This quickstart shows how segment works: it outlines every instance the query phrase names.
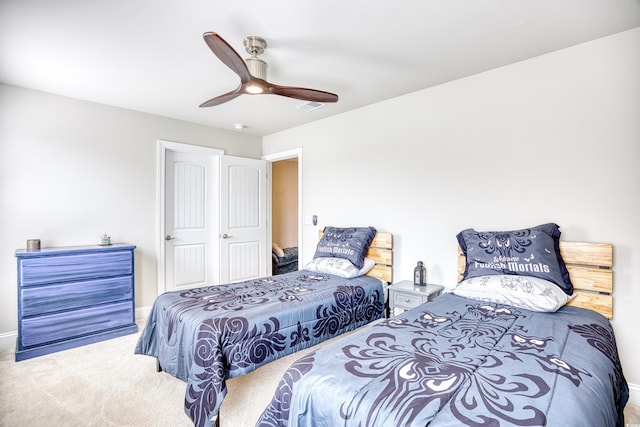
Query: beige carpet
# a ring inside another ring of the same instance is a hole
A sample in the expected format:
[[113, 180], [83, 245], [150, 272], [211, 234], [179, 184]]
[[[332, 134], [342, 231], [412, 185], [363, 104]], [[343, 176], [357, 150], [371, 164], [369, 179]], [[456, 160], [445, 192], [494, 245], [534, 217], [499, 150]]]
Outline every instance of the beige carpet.
[[[0, 426], [10, 427], [95, 426], [165, 426], [169, 427], [190, 426], [190, 421], [183, 411], [185, 383], [166, 374], [155, 372], [155, 362], [153, 358], [132, 354], [139, 334], [135, 334], [15, 363], [13, 350], [0, 352]], [[279, 377], [294, 360], [311, 350], [307, 350], [267, 365], [246, 376], [233, 379], [228, 382], [229, 393], [221, 408], [221, 427], [247, 427], [252, 426], [270, 399]], [[629, 407], [625, 410], [627, 426], [640, 426], [640, 407]]]
[[[98, 343], [14, 363], [14, 351], [10, 350], [0, 352], [0, 426], [12, 427], [91, 426], [160, 426], [175, 427], [193, 425], [183, 411], [185, 383], [165, 373], [156, 373], [154, 358], [132, 354], [139, 334], [134, 334]], [[264, 366], [248, 375], [228, 380], [228, 394], [221, 408], [221, 427], [253, 427], [261, 412], [268, 404], [280, 377], [292, 362], [313, 349], [308, 349]]]

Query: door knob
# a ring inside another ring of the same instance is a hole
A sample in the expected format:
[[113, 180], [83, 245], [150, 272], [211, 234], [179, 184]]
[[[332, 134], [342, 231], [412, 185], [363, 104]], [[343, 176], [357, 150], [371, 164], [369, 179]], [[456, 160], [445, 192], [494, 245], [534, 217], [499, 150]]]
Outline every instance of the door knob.
[[169, 235], [166, 235], [165, 238], [166, 241], [169, 241], [174, 239], [175, 238]]
[[227, 235], [225, 232], [222, 236], [223, 239], [227, 239], [232, 237], [234, 236]]

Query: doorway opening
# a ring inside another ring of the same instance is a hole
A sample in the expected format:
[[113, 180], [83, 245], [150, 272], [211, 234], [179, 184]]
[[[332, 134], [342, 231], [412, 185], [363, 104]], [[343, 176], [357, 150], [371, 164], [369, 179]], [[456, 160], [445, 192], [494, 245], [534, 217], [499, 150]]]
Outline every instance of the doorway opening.
[[272, 245], [272, 274], [279, 274], [299, 270], [299, 263], [302, 258], [301, 244], [302, 240], [301, 213], [302, 209], [301, 158], [301, 149], [298, 149], [263, 157], [270, 165], [270, 211], [271, 219], [270, 234]]

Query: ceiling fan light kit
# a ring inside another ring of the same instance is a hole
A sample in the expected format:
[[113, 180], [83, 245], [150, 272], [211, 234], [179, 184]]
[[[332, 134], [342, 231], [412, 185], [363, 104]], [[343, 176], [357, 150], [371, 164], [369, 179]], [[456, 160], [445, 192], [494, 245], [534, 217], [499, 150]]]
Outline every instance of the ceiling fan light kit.
[[267, 81], [267, 72], [268, 64], [257, 56], [262, 54], [267, 46], [267, 42], [263, 38], [256, 36], [249, 36], [244, 38], [243, 43], [246, 50], [251, 56], [245, 60], [221, 37], [216, 32], [206, 32], [203, 36], [206, 43], [215, 55], [226, 65], [240, 77], [240, 85], [234, 90], [210, 99], [199, 106], [202, 107], [210, 107], [227, 102], [243, 94], [273, 94], [312, 102], [329, 103], [338, 101], [338, 96], [332, 93], [318, 90], [297, 87], [276, 85]]

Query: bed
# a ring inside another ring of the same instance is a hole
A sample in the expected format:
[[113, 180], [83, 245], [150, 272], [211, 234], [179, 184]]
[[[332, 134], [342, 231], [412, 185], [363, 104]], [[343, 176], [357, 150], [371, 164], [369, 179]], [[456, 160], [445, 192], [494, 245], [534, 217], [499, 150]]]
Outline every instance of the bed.
[[377, 232], [373, 227], [347, 228], [326, 227], [321, 237], [314, 259], [303, 270], [238, 283], [219, 285], [166, 293], [157, 297], [135, 349], [135, 353], [157, 358], [159, 369], [186, 382], [185, 411], [197, 427], [216, 425], [218, 412], [226, 393], [226, 379], [246, 374], [271, 361], [311, 346], [384, 317], [385, 307], [386, 283], [391, 281], [393, 239], [391, 234]]
[[[460, 280], [454, 291], [413, 309], [365, 328], [309, 354], [295, 362], [282, 376], [271, 402], [258, 421], [257, 426], [482, 426], [624, 426], [623, 409], [628, 399], [628, 389], [619, 360], [613, 330], [608, 320], [612, 315], [612, 278], [613, 250], [610, 244], [559, 241], [560, 232], [554, 223], [528, 229], [502, 232], [477, 232], [468, 228], [458, 235], [461, 252], [458, 265]], [[551, 272], [560, 283], [537, 279]], [[536, 245], [541, 252], [529, 252]], [[549, 269], [555, 257], [557, 265]], [[479, 252], [491, 257], [483, 259]]]
[[290, 247], [282, 248], [275, 243], [272, 246], [272, 275], [282, 274], [298, 270], [298, 247]]

